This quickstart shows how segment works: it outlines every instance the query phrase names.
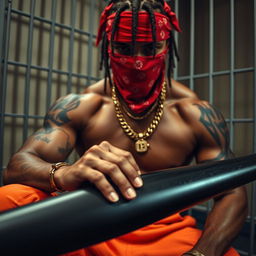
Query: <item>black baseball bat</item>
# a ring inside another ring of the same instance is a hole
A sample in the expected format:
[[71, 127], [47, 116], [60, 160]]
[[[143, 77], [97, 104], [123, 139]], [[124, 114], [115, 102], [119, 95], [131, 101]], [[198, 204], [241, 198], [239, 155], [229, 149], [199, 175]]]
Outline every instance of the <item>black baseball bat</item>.
[[7, 211], [0, 214], [0, 255], [55, 255], [86, 247], [127, 233], [149, 224], [215, 196], [224, 191], [238, 187], [251, 182], [256, 179], [256, 154], [238, 158], [216, 162], [154, 172], [143, 176], [144, 186], [137, 190], [137, 198], [130, 201], [121, 198], [118, 203], [110, 203], [91, 185], [73, 192], [68, 192], [56, 197], [48, 199], [12, 210]]

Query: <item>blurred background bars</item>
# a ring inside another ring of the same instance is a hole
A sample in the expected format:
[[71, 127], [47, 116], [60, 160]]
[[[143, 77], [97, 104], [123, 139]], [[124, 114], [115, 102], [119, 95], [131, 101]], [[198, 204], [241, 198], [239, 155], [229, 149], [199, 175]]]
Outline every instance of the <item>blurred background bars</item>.
[[[68, 93], [81, 93], [88, 86], [103, 77], [99, 69], [99, 62], [100, 50], [95, 47], [95, 42], [100, 14], [106, 1], [96, 0], [0, 0], [0, 84], [0, 179], [2, 170], [6, 167], [11, 155], [16, 152], [26, 138], [39, 128], [42, 124], [45, 113], [56, 99]], [[179, 17], [183, 32], [175, 35], [181, 59], [174, 74], [174, 78], [180, 81], [195, 91], [201, 99], [209, 101], [221, 110], [226, 120], [230, 130], [231, 147], [235, 154], [239, 156], [256, 153], [256, 54], [255, 46], [256, 42], [256, 0], [178, 0], [170, 2]], [[256, 239], [255, 235], [256, 221], [256, 182], [247, 185], [250, 207], [249, 213], [245, 224], [239, 236], [234, 243], [241, 255], [256, 256]], [[212, 201], [194, 207], [190, 213], [199, 219], [199, 226], [203, 225], [206, 214], [212, 207]], [[73, 152], [69, 159], [71, 163], [77, 159], [77, 155]]]

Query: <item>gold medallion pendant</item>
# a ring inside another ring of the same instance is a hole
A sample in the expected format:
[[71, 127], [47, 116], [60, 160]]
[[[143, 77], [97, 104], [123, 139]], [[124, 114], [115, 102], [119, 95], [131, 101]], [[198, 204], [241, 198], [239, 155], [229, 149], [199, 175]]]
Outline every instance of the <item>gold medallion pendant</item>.
[[[112, 88], [112, 99], [115, 106], [115, 110], [117, 118], [121, 127], [125, 133], [128, 137], [135, 141], [135, 148], [136, 152], [141, 153], [145, 153], [147, 152], [149, 148], [149, 144], [146, 140], [147, 138], [151, 136], [156, 129], [160, 121], [163, 114], [163, 104], [165, 100], [166, 96], [166, 82], [164, 82], [159, 99], [158, 100], [158, 106], [154, 117], [147, 129], [143, 132], [139, 133], [133, 130], [126, 120], [123, 113], [122, 112], [119, 100], [116, 94], [116, 90], [114, 85]], [[146, 117], [147, 115], [143, 116]], [[144, 118], [139, 118], [142, 119]]]
[[139, 139], [139, 140], [135, 142], [135, 148], [137, 152], [142, 153], [147, 152], [148, 150], [149, 144], [146, 140], [142, 139]]

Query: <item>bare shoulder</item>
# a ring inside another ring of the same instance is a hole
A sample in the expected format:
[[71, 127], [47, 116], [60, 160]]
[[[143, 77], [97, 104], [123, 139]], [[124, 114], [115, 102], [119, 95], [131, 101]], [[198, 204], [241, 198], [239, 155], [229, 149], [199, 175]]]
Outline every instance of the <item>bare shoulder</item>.
[[[104, 79], [102, 79], [84, 89], [85, 90], [81, 93], [87, 94], [85, 93], [96, 93], [96, 94], [104, 96], [106, 93], [104, 89]], [[109, 86], [107, 86], [107, 90], [109, 90]]]
[[171, 101], [167, 104], [168, 108], [173, 108], [180, 115], [182, 119], [186, 120], [190, 120], [197, 119], [198, 115], [198, 105], [204, 105], [208, 104], [208, 102], [197, 99], [191, 98], [181, 98], [183, 99], [179, 99]]
[[190, 124], [196, 124], [200, 123], [201, 124], [209, 121], [210, 122], [214, 123], [219, 122], [224, 122], [224, 119], [220, 111], [214, 106], [207, 101], [196, 99], [189, 98], [185, 98], [176, 101], [175, 100], [173, 104], [175, 109], [178, 113], [182, 119]]
[[62, 97], [57, 100], [50, 108], [46, 116], [45, 120], [50, 121], [58, 126], [60, 126], [68, 123], [71, 124], [78, 124], [88, 119], [101, 107], [104, 102], [103, 96], [95, 93], [77, 94], [72, 93]]
[[199, 99], [196, 93], [183, 84], [177, 81], [172, 79], [172, 85], [170, 89], [171, 95], [172, 98], [177, 99], [188, 98], [195, 99]]

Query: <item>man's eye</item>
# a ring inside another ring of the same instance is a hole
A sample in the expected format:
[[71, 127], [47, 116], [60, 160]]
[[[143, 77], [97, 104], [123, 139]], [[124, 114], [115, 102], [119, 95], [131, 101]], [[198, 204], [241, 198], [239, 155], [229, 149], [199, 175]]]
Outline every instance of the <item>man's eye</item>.
[[147, 55], [153, 55], [154, 51], [154, 47], [148, 47], [144, 49], [144, 54]]
[[130, 55], [131, 53], [131, 48], [128, 46], [123, 46], [119, 45], [121, 46], [115, 46], [114, 48], [117, 53], [124, 55]]
[[163, 48], [163, 45], [161, 44], [156, 44], [156, 48], [159, 49]]

